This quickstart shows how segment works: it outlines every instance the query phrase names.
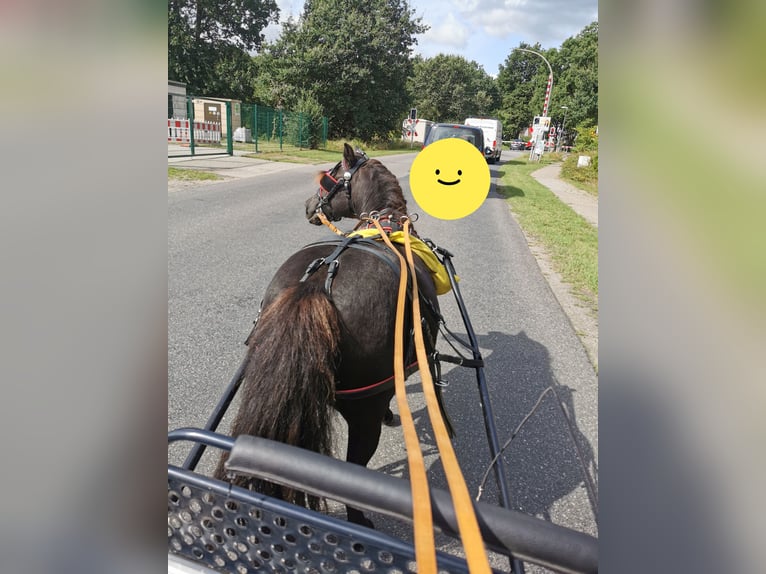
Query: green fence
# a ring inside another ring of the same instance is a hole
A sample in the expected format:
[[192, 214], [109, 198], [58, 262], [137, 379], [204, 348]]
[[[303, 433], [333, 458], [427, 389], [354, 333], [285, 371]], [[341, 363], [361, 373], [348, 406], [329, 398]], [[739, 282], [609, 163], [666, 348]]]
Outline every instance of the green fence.
[[313, 117], [307, 114], [276, 109], [254, 104], [243, 104], [241, 106], [241, 125], [242, 131], [238, 133], [235, 127], [235, 143], [239, 148], [243, 143], [250, 144], [254, 152], [282, 151], [286, 148], [322, 148], [326, 147], [328, 123], [326, 117]]
[[184, 117], [171, 117], [169, 106], [168, 131], [169, 157], [184, 155], [228, 154], [233, 155], [235, 150], [256, 153], [283, 151], [293, 149], [326, 148], [328, 126], [327, 117], [271, 108], [255, 104], [212, 98], [186, 97], [186, 113]]

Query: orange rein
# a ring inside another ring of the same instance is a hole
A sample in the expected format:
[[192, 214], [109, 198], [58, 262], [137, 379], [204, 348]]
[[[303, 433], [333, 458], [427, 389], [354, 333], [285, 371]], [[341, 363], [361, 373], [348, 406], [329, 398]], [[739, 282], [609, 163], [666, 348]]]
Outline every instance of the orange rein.
[[[437, 570], [432, 515], [427, 477], [420, 444], [406, 397], [403, 356], [404, 316], [407, 286], [407, 267], [412, 276], [412, 301], [416, 351], [418, 362], [422, 367], [428, 364], [422, 329], [417, 283], [409, 233], [410, 219], [404, 218], [405, 253], [408, 267], [405, 266], [405, 259], [393, 245], [377, 219], [371, 219], [382, 239], [400, 260], [400, 277], [396, 321], [394, 356], [394, 372], [397, 403], [399, 408], [408, 459], [412, 494], [415, 549], [418, 571], [427, 574], [435, 574]], [[428, 368], [420, 368], [421, 378], [429, 416], [441, 457], [456, 515], [470, 573], [490, 574], [491, 570], [471, 498], [439, 408], [433, 381]]]

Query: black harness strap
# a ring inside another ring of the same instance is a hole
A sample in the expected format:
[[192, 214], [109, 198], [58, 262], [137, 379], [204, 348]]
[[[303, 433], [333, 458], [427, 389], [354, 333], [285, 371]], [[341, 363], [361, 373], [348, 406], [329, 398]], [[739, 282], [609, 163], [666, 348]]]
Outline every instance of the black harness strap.
[[[347, 195], [349, 207], [353, 215], [355, 211], [352, 200], [350, 181], [355, 172], [365, 164], [369, 159], [365, 153], [361, 151], [361, 155], [352, 166], [347, 166], [344, 161], [338, 163], [330, 170], [326, 172], [320, 179], [320, 189], [316, 192], [319, 199], [317, 210], [321, 210], [328, 205], [330, 213], [326, 215], [333, 221], [338, 221], [342, 217], [336, 217], [332, 208], [331, 200], [336, 193], [341, 189], [345, 189]], [[333, 175], [340, 167], [347, 168], [340, 178], [336, 179]]]
[[[360, 236], [346, 236], [342, 238], [320, 241], [304, 246], [304, 249], [317, 246], [332, 246], [336, 248], [326, 257], [313, 260], [308, 266], [299, 282], [305, 282], [314, 273], [324, 265], [328, 265], [328, 273], [325, 282], [325, 290], [331, 298], [331, 286], [340, 264], [339, 258], [346, 249], [352, 248], [361, 250], [377, 257], [386, 263], [397, 276], [400, 272], [399, 263], [388, 250], [380, 242], [370, 238], [364, 238]], [[361, 389], [352, 389], [336, 391], [339, 397], [350, 399], [361, 399], [387, 390], [394, 387], [394, 379], [392, 377]], [[414, 355], [414, 339], [413, 326], [409, 325], [408, 329], [410, 336], [406, 338], [405, 351], [405, 364], [409, 365], [407, 369], [407, 377], [418, 368], [417, 362], [412, 362]], [[428, 310], [438, 321], [443, 322], [443, 318], [436, 310], [431, 302], [420, 292], [419, 296], [424, 308]], [[411, 289], [409, 285], [411, 278], [408, 272], [408, 305], [411, 305]], [[428, 345], [427, 351], [430, 357], [436, 358], [435, 350]]]
[[325, 282], [325, 290], [330, 298], [332, 295], [332, 283], [337, 272], [340, 263], [338, 258], [349, 246], [361, 238], [354, 236], [347, 236], [338, 242], [332, 242], [337, 244], [336, 249], [328, 256], [324, 258], [319, 258], [314, 260], [310, 263], [300, 281], [301, 283], [304, 282], [323, 265], [327, 264], [328, 268], [327, 276]]

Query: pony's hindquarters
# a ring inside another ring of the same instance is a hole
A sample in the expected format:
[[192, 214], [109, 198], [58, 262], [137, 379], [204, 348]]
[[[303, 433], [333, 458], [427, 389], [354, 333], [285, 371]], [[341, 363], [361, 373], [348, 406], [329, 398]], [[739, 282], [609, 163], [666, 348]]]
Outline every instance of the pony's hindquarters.
[[[235, 437], [241, 434], [254, 435], [297, 446], [327, 455], [331, 454], [331, 437], [336, 370], [339, 357], [340, 326], [337, 311], [324, 292], [321, 285], [305, 282], [286, 288], [263, 310], [250, 342], [246, 365], [240, 390], [241, 404], [232, 425], [231, 435]], [[300, 494], [286, 491], [275, 485], [240, 477], [234, 483], [299, 503], [304, 502]], [[215, 473], [216, 478], [223, 478], [225, 457], [221, 458]], [[316, 506], [317, 500], [311, 500], [311, 506]]]

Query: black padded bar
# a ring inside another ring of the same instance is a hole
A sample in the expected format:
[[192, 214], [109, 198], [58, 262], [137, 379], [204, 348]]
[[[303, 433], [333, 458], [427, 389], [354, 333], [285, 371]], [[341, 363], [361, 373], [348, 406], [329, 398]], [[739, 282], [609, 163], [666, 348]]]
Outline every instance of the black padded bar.
[[[356, 507], [412, 521], [412, 502], [409, 482], [372, 470], [295, 447], [257, 437], [243, 435], [236, 439], [226, 465], [227, 469], [260, 478], [325, 497]], [[474, 502], [484, 542], [492, 550], [566, 573], [597, 573], [597, 540], [590, 536], [514, 511], [480, 502]], [[435, 525], [458, 538], [457, 520], [449, 493], [433, 488], [431, 494]]]

